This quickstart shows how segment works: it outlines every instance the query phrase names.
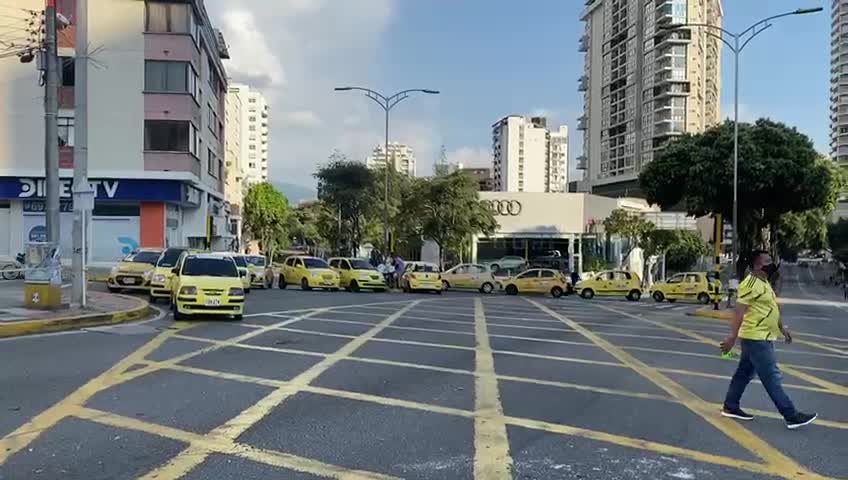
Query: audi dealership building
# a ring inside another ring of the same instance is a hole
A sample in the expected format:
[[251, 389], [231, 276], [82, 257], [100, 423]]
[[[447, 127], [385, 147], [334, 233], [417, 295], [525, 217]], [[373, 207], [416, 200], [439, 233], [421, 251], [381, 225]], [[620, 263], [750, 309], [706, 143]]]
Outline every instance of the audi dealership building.
[[602, 256], [612, 261], [618, 254], [618, 244], [607, 244], [603, 238], [601, 224], [615, 209], [622, 208], [637, 213], [657, 211], [641, 199], [627, 198], [617, 199], [582, 193], [484, 192], [480, 192], [480, 198], [490, 208], [499, 224], [497, 231], [490, 237], [473, 237], [471, 252], [472, 263], [492, 263], [506, 256], [521, 256], [531, 263], [536, 259], [549, 258], [554, 250], [562, 255], [561, 268], [569, 270], [583, 271], [583, 259], [591, 255]]

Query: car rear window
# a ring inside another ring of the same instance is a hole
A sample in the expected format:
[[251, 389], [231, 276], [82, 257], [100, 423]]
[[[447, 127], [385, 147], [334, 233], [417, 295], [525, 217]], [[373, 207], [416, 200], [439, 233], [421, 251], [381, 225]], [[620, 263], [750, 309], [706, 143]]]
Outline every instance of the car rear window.
[[420, 264], [415, 265], [413, 272], [417, 272], [432, 273], [437, 273], [439, 270], [437, 266], [432, 265]]
[[329, 266], [325, 260], [316, 258], [305, 258], [303, 260], [305, 264], [306, 268], [329, 268]]
[[348, 261], [350, 262], [352, 268], [356, 270], [376, 270], [376, 268], [371, 265], [368, 261], [361, 259], [352, 259]]
[[125, 261], [137, 263], [144, 263], [152, 265], [156, 265], [157, 262], [160, 256], [161, 252], [143, 251], [127, 256]]
[[185, 250], [183, 249], [167, 249], [163, 254], [158, 262], [157, 266], [162, 267], [166, 267], [170, 268], [175, 266], [180, 256]]
[[181, 274], [188, 276], [202, 276], [225, 277], [238, 277], [239, 275], [236, 266], [229, 258], [223, 257], [219, 258], [199, 257], [189, 257], [184, 261]]

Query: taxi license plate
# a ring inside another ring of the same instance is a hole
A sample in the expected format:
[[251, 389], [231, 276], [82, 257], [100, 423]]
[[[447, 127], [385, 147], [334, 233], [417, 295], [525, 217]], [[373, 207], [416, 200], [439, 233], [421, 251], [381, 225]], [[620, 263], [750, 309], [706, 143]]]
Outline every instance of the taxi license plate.
[[207, 298], [205, 302], [206, 306], [218, 306], [222, 303], [221, 302], [219, 298]]
[[124, 280], [123, 278], [123, 283], [127, 285], [134, 285], [136, 284], [138, 279], [134, 278], [125, 278]]

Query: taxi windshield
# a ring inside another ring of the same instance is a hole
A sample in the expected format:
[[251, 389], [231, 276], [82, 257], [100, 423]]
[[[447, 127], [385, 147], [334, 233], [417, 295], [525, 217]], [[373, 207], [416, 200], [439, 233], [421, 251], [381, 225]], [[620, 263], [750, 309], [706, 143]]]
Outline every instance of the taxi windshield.
[[181, 249], [167, 249], [162, 255], [157, 264], [157, 266], [171, 268], [175, 266], [180, 256], [185, 250]]
[[266, 261], [265, 257], [261, 256], [247, 256], [249, 257], [245, 257], [246, 261], [250, 264], [255, 266], [264, 267], [266, 263]]
[[325, 260], [317, 258], [304, 258], [303, 261], [307, 269], [316, 268], [316, 269], [321, 268], [329, 268], [329, 266]]
[[235, 263], [238, 267], [247, 267], [247, 262], [246, 262], [244, 257], [242, 256], [237, 256], [235, 255], [232, 257]]
[[370, 264], [367, 260], [359, 259], [351, 259], [350, 262], [352, 269], [357, 270], [376, 270], [376, 268]]
[[238, 277], [239, 275], [235, 264], [227, 258], [190, 257], [186, 259], [182, 268], [181, 274], [185, 276], [201, 276], [224, 277]]
[[148, 251], [143, 251], [128, 255], [124, 260], [124, 261], [128, 262], [139, 263], [144, 263], [152, 265], [156, 265], [157, 262], [162, 252]]

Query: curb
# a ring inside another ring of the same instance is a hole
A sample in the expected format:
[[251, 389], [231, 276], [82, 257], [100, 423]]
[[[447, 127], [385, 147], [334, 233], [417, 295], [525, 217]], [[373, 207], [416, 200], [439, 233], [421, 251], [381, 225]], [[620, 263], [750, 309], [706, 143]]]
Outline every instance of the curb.
[[19, 321], [7, 324], [0, 324], [0, 338], [4, 338], [72, 330], [89, 327], [112, 325], [142, 320], [149, 315], [152, 309], [147, 301], [133, 297], [120, 295], [137, 301], [139, 305], [128, 309], [110, 312], [87, 314], [44, 320], [29, 320]]
[[732, 320], [734, 313], [730, 310], [718, 310], [718, 311], [710, 309], [698, 309], [692, 312], [687, 315], [720, 320]]

